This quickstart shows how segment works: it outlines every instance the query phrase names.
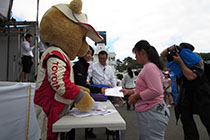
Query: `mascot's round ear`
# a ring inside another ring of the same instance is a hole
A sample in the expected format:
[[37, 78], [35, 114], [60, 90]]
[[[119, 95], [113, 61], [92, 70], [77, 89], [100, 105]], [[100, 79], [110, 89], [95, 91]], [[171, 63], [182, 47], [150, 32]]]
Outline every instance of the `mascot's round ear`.
[[82, 6], [82, 1], [80, 0], [74, 0], [68, 5], [64, 4], [60, 4], [53, 6], [55, 7], [60, 11], [68, 18], [72, 21], [86, 28], [88, 31], [86, 36], [93, 40], [93, 41], [98, 42], [102, 41], [103, 39], [89, 23], [88, 25], [88, 19], [86, 14], [81, 12]]
[[69, 7], [74, 13], [79, 14], [83, 13], [81, 12], [82, 8], [82, 1], [80, 0], [72, 0], [70, 4], [69, 3]]

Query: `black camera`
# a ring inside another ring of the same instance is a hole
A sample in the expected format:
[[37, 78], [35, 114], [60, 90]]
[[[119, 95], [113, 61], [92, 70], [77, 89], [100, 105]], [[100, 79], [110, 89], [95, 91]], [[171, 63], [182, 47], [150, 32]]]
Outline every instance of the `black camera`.
[[178, 56], [176, 54], [180, 52], [181, 52], [182, 48], [181, 46], [176, 46], [174, 49], [170, 50], [168, 50], [167, 59], [168, 62], [173, 61], [173, 56]]
[[194, 50], [194, 46], [190, 45], [192, 44], [186, 43], [181, 43], [180, 45], [175, 47], [174, 49], [170, 50], [168, 50], [167, 60], [168, 62], [173, 61], [173, 56], [176, 56], [176, 54], [181, 52], [183, 48], [190, 49], [192, 52]]

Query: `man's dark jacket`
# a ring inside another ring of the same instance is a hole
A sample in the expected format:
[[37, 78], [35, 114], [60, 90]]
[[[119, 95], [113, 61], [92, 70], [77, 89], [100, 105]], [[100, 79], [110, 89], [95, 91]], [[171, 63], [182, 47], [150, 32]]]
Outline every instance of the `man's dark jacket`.
[[74, 80], [76, 85], [85, 86], [83, 87], [89, 88], [91, 93], [101, 93], [101, 88], [93, 86], [91, 86], [85, 82], [87, 82], [88, 70], [88, 68], [90, 64], [86, 62], [83, 58], [80, 58], [79, 61], [76, 62], [73, 67], [74, 73]]

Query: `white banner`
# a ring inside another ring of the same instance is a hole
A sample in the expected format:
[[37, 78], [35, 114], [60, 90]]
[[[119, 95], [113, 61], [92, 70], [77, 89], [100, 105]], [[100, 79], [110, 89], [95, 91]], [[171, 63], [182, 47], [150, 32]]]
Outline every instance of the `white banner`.
[[40, 129], [38, 125], [34, 108], [33, 100], [35, 88], [35, 84], [33, 83], [26, 83], [6, 82], [0, 82], [0, 140], [36, 140], [40, 139]]

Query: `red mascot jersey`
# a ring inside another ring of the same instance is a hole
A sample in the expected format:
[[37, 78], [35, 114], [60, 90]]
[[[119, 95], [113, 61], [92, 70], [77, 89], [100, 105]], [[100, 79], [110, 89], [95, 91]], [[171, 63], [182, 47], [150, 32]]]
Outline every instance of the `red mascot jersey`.
[[57, 133], [53, 133], [52, 130], [52, 126], [59, 118], [59, 116], [62, 112], [63, 111], [66, 104], [63, 103], [56, 100], [55, 101], [55, 96], [59, 96], [65, 99], [75, 100], [80, 97], [80, 93], [81, 93], [79, 88], [71, 82], [70, 77], [70, 61], [66, 54], [59, 48], [55, 47], [49, 47], [43, 54], [40, 65], [39, 64], [38, 71], [38, 75], [36, 85], [35, 95], [34, 99], [34, 103], [42, 108], [46, 115], [48, 119], [47, 126], [47, 140], [57, 140]]

